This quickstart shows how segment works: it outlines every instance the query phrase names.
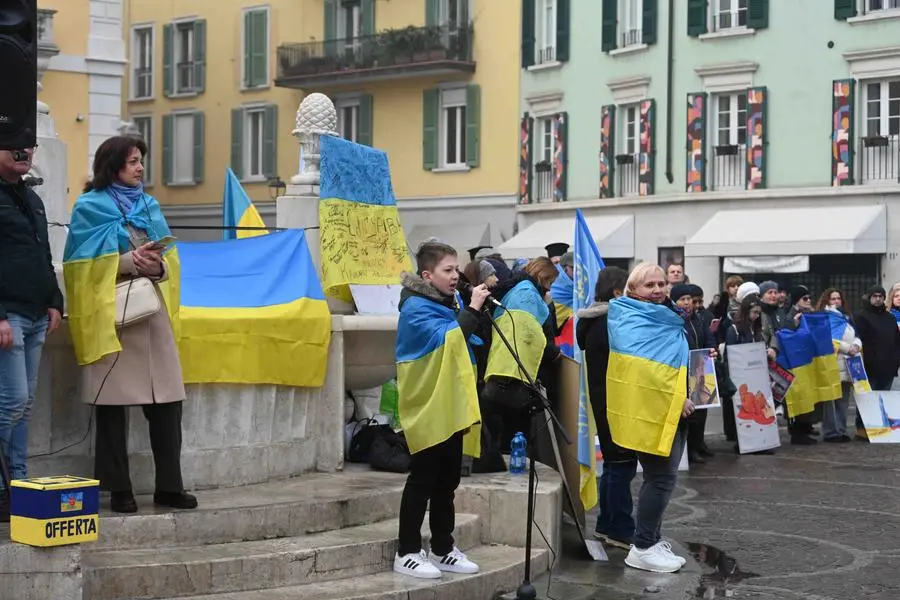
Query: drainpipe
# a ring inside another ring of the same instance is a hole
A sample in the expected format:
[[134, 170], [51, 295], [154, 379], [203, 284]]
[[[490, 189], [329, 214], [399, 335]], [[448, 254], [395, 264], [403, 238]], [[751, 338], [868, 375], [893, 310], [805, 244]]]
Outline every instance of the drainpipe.
[[669, 0], [668, 5], [668, 37], [667, 74], [667, 96], [666, 117], [667, 121], [666, 132], [666, 179], [670, 185], [674, 182], [672, 149], [673, 127], [673, 89], [674, 83], [673, 79], [674, 63], [674, 38], [673, 34], [674, 26], [674, 20], [675, 0]]

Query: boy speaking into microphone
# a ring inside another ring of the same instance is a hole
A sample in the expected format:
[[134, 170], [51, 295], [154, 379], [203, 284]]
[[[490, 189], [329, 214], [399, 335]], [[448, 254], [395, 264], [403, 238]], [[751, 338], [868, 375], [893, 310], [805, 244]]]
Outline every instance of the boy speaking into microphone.
[[[453, 535], [455, 524], [454, 495], [460, 482], [463, 453], [478, 457], [480, 450], [480, 420], [474, 362], [469, 340], [478, 325], [478, 315], [489, 293], [484, 285], [474, 286], [469, 307], [463, 308], [456, 288], [459, 282], [457, 253], [453, 247], [433, 239], [422, 243], [416, 253], [418, 275], [403, 274], [396, 348], [399, 419], [411, 453], [410, 471], [402, 496], [399, 518], [399, 549], [394, 561], [394, 572], [419, 578], [438, 579], [443, 571], [466, 574], [476, 574], [480, 568], [455, 546]], [[421, 528], [430, 498], [431, 553], [427, 554], [422, 550]]]

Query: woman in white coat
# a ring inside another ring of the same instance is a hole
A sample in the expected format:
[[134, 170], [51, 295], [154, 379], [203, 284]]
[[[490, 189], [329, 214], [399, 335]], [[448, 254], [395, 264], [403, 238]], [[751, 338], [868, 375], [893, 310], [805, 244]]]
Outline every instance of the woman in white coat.
[[834, 443], [843, 443], [852, 441], [852, 437], [847, 433], [847, 417], [850, 399], [854, 390], [853, 385], [847, 365], [847, 357], [859, 355], [862, 348], [862, 342], [858, 337], [845, 309], [843, 295], [840, 290], [830, 288], [825, 291], [820, 298], [817, 309], [827, 311], [832, 322], [832, 332], [844, 330], [839, 339], [835, 340], [841, 380], [842, 394], [840, 399], [823, 403], [823, 441]]

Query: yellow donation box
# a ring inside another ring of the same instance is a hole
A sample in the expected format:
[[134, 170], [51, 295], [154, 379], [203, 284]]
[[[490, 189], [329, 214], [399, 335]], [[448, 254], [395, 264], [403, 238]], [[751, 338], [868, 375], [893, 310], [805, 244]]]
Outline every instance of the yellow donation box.
[[14, 480], [10, 484], [10, 536], [12, 541], [39, 547], [49, 547], [94, 541], [98, 540], [99, 514], [99, 481], [73, 476], [55, 476]]

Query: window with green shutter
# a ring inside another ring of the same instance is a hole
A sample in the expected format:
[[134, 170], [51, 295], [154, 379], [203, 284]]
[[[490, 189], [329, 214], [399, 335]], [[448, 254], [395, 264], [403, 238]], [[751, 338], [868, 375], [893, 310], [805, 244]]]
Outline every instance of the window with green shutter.
[[268, 179], [273, 179], [277, 173], [277, 142], [278, 120], [277, 105], [273, 104], [267, 104], [264, 108], [264, 123], [262, 153], [263, 175]]
[[174, 49], [175, 37], [174, 26], [170, 24], [163, 25], [163, 89], [165, 97], [171, 96], [174, 90]]
[[439, 25], [440, 6], [439, 5], [440, 0], [425, 0], [425, 25], [429, 27]]
[[231, 143], [230, 166], [238, 180], [242, 180], [244, 175], [244, 151], [243, 136], [244, 130], [245, 112], [243, 108], [236, 108], [231, 111]]
[[751, 29], [764, 29], [768, 27], [769, 15], [769, 0], [748, 0], [747, 5], [747, 27]]
[[205, 92], [205, 80], [206, 66], [205, 62], [206, 50], [206, 20], [198, 20], [193, 22], [193, 77], [194, 91], [199, 94]]
[[641, 43], [651, 45], [657, 43], [657, 33], [659, 17], [658, 4], [658, 0], [643, 0], [642, 6], [641, 27]]
[[323, 26], [324, 53], [326, 57], [332, 57], [337, 55], [338, 48], [337, 39], [337, 26], [339, 7], [338, 0], [323, 0], [323, 7], [324, 12], [323, 19]]
[[708, 4], [707, 0], [687, 0], [687, 32], [689, 36], [696, 37], [708, 32]]
[[440, 105], [440, 90], [436, 89], [426, 89], [423, 93], [423, 132], [422, 136], [423, 144], [423, 168], [426, 170], [432, 170], [438, 167], [439, 136], [438, 127]]
[[161, 154], [162, 180], [163, 185], [170, 185], [173, 181], [173, 170], [174, 152], [173, 154], [174, 128], [173, 115], [165, 114], [162, 120], [162, 150]]
[[375, 0], [362, 0], [361, 8], [362, 20], [362, 29], [361, 34], [364, 36], [374, 35], [376, 31], [375, 26]]
[[471, 84], [467, 86], [466, 95], [466, 165], [473, 168], [479, 166], [480, 148], [480, 86], [476, 84]]
[[522, 4], [521, 42], [521, 64], [522, 68], [526, 68], [535, 64], [535, 0], [521, 0]]
[[844, 20], [857, 16], [857, 0], [834, 0], [834, 18], [837, 20]]
[[560, 62], [565, 62], [569, 60], [570, 48], [570, 30], [571, 26], [570, 22], [571, 4], [571, 0], [556, 0], [556, 38], [555, 59]]
[[617, 48], [617, 42], [618, 18], [617, 14], [618, 0], [603, 0], [601, 20], [601, 48], [603, 52], [608, 52]]
[[243, 22], [244, 31], [243, 40], [243, 88], [250, 88], [266, 87], [269, 83], [269, 72], [268, 59], [269, 53], [268, 24], [269, 12], [267, 8], [245, 10]]
[[358, 105], [356, 142], [360, 144], [371, 146], [373, 145], [373, 99], [371, 94], [361, 94], [358, 99]]
[[203, 112], [198, 111], [194, 114], [193, 131], [193, 183], [198, 184], [203, 183], [205, 170], [205, 118]]

